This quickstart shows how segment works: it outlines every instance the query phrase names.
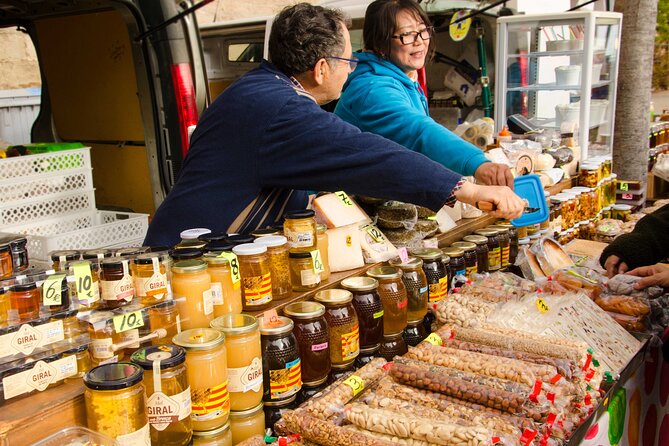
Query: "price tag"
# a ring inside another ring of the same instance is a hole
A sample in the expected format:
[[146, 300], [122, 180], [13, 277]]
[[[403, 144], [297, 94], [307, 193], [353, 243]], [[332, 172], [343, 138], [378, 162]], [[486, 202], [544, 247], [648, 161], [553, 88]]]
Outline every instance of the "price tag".
[[313, 269], [315, 274], [319, 274], [325, 271], [323, 263], [321, 259], [321, 255], [320, 250], [317, 249], [310, 252], [312, 259], [313, 265]]
[[353, 391], [354, 396], [355, 396], [363, 390], [364, 390], [364, 382], [359, 376], [355, 375], [352, 375], [344, 381], [344, 384], [348, 385]]
[[263, 313], [263, 327], [274, 327], [282, 325], [282, 323], [278, 316], [276, 309], [269, 309]]
[[50, 276], [44, 281], [42, 289], [43, 289], [43, 304], [46, 306], [54, 306], [62, 304], [61, 296], [62, 288], [62, 281], [65, 276], [64, 274], [58, 274]]
[[144, 323], [141, 310], [133, 312], [123, 314], [113, 317], [113, 323], [116, 333], [121, 333], [129, 330], [138, 328], [143, 326]]
[[229, 252], [223, 251], [218, 257], [224, 258], [228, 260], [230, 264], [233, 285], [236, 285], [241, 279], [238, 260], [236, 254]]
[[626, 182], [620, 182], [618, 183], [619, 187], [619, 190], [624, 191], [628, 191], [629, 189], [629, 184]]
[[73, 268], [77, 292], [77, 296], [80, 301], [85, 301], [89, 302], [95, 299], [92, 286], [92, 276], [90, 264], [85, 262], [80, 263], [74, 263]]
[[367, 227], [367, 232], [374, 241], [378, 243], [381, 243], [385, 241], [385, 238], [383, 234], [379, 229], [372, 225], [371, 225]]
[[406, 247], [399, 247], [397, 251], [402, 263], [407, 263], [409, 260], [409, 258]]
[[427, 217], [427, 220], [433, 221], [437, 221], [437, 217], [436, 215], [432, 215]]
[[443, 342], [440, 336], [435, 333], [432, 333], [424, 340], [436, 346], [442, 346]]
[[536, 301], [536, 305], [538, 309], [541, 313], [545, 313], [549, 311], [549, 307], [548, 306], [542, 298], [537, 298]]
[[347, 194], [343, 191], [336, 191], [335, 194], [345, 206], [353, 206], [353, 202]]

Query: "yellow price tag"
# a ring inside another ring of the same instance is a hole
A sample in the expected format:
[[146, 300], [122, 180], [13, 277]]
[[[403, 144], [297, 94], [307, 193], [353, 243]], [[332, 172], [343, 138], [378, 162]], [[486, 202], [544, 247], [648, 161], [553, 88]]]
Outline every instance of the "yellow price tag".
[[432, 333], [424, 340], [436, 346], [441, 346], [443, 345], [443, 341], [440, 336], [435, 333]]
[[375, 242], [380, 243], [384, 242], [385, 238], [383, 234], [378, 228], [373, 225], [369, 225], [366, 231]]
[[[235, 253], [223, 251], [218, 257], [227, 259], [229, 261], [230, 265], [231, 272], [233, 285], [236, 285], [241, 279], [239, 268], [238, 258]], [[236, 289], [239, 286], [235, 286]]]
[[325, 271], [323, 263], [321, 259], [321, 257], [320, 250], [317, 249], [310, 252], [312, 258], [313, 266], [314, 273], [319, 274]]
[[427, 217], [427, 220], [433, 221], [437, 221], [437, 217], [436, 215], [432, 215]]
[[620, 182], [619, 185], [619, 189], [622, 191], [628, 191], [629, 189], [629, 184], [626, 182]]
[[359, 376], [355, 375], [352, 375], [344, 381], [344, 384], [348, 385], [353, 391], [353, 395], [355, 396], [361, 392], [364, 388], [364, 382]]
[[89, 302], [94, 299], [92, 284], [92, 276], [90, 264], [86, 262], [81, 262], [73, 265], [78, 300]]
[[143, 316], [141, 310], [133, 312], [127, 313], [116, 316], [113, 319], [113, 323], [116, 333], [121, 333], [126, 331], [144, 326]]
[[61, 295], [62, 291], [62, 281], [65, 276], [64, 274], [59, 274], [50, 276], [44, 281], [42, 289], [43, 299], [43, 304], [46, 306], [52, 306], [61, 305], [62, 303]]
[[345, 206], [353, 206], [353, 202], [347, 194], [343, 191], [336, 191], [335, 194]]
[[538, 309], [541, 313], [545, 313], [549, 311], [549, 308], [545, 301], [541, 298], [537, 298], [536, 301], [536, 305]]

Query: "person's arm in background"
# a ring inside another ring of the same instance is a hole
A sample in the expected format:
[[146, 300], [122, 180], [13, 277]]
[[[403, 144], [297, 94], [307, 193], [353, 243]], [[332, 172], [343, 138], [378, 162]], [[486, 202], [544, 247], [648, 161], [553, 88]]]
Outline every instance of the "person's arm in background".
[[610, 245], [605, 248], [600, 257], [600, 263], [607, 271], [609, 277], [619, 273], [623, 273], [639, 267], [655, 264], [669, 256], [669, 205], [665, 205], [653, 213], [642, 218], [631, 233], [622, 235], [615, 239]]

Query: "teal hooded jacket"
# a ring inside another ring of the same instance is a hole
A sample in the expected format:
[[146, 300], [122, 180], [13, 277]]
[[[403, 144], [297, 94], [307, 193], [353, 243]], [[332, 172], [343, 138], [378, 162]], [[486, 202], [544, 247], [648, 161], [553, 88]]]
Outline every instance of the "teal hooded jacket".
[[335, 114], [364, 131], [380, 135], [412, 150], [420, 153], [450, 169], [463, 175], [472, 176], [478, 167], [488, 160], [480, 149], [459, 137], [432, 119], [429, 115], [427, 101], [418, 83], [413, 81], [393, 63], [368, 52], [357, 52], [353, 55], [359, 59], [357, 67], [349, 76], [335, 110]]

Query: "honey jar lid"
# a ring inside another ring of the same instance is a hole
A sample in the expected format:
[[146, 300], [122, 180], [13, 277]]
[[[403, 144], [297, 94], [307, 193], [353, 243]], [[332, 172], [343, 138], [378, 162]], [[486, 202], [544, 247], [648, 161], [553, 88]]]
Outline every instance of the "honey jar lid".
[[494, 230], [495, 230], [499, 233], [509, 233], [509, 228], [501, 225], [492, 225], [487, 228]]
[[217, 240], [209, 242], [205, 248], [207, 252], [212, 252], [219, 253], [223, 251], [228, 251], [229, 253], [233, 249], [236, 244], [231, 242], [227, 239], [222, 240]]
[[174, 250], [191, 249], [195, 249], [204, 250], [207, 245], [207, 242], [197, 239], [193, 239], [191, 240], [184, 240], [180, 242], [174, 246]]
[[202, 259], [210, 265], [221, 265], [228, 264], [231, 262], [225, 257], [221, 256], [222, 251], [218, 251], [216, 252], [208, 252], [203, 255]]
[[485, 229], [480, 229], [475, 231], [475, 234], [480, 235], [485, 237], [489, 237], [497, 235], [498, 231], [493, 229], [487, 228]]
[[9, 252], [10, 250], [9, 242], [2, 242], [4, 243], [0, 243], [0, 252]]
[[256, 413], [263, 410], [264, 405], [263, 402], [259, 402], [261, 403], [252, 408], [246, 410], [240, 411], [230, 411], [229, 416], [234, 419], [235, 418], [242, 418], [247, 417]]
[[289, 252], [289, 258], [307, 259], [312, 257], [311, 252]]
[[369, 269], [366, 273], [369, 276], [378, 279], [390, 279], [401, 278], [403, 273], [400, 269], [393, 266], [380, 266]]
[[245, 244], [249, 244], [253, 243], [254, 239], [255, 238], [251, 235], [241, 234], [236, 234], [228, 236], [227, 240], [232, 243], [236, 245]]
[[122, 248], [115, 250], [114, 254], [116, 257], [137, 256], [137, 255], [145, 253], [147, 249], [146, 247], [136, 246], [134, 247], [130, 247]]
[[465, 250], [461, 248], [451, 246], [453, 247], [447, 247], [442, 249], [443, 254], [451, 258], [456, 257], [462, 257], [464, 254]]
[[282, 316], [278, 316], [277, 320], [273, 321], [270, 325], [269, 323], [266, 324], [262, 315], [257, 318], [261, 335], [275, 335], [287, 333], [292, 332], [294, 326], [293, 322], [290, 318]]
[[304, 209], [302, 210], [294, 210], [286, 212], [284, 216], [285, 219], [297, 219], [310, 218], [315, 216], [315, 212], [312, 210], [308, 209]]
[[228, 234], [224, 232], [220, 232], [214, 233], [210, 232], [210, 233], [203, 234], [199, 236], [198, 235], [198, 240], [208, 243], [215, 241], [227, 240], [228, 236]]
[[290, 317], [298, 319], [308, 319], [322, 316], [325, 312], [325, 307], [319, 303], [311, 301], [303, 301], [301, 302], [296, 302], [286, 305], [283, 310], [284, 314]]
[[337, 304], [344, 304], [352, 301], [353, 297], [352, 293], [346, 290], [333, 288], [334, 289], [329, 289], [320, 291], [315, 293], [314, 300], [322, 303]]
[[267, 247], [275, 247], [282, 246], [287, 244], [287, 239], [285, 236], [277, 235], [271, 236], [265, 236], [255, 239], [253, 243], [263, 245]]
[[100, 260], [99, 264], [102, 269], [106, 269], [122, 267], [124, 263], [128, 263], [130, 259], [119, 257], [111, 257]]
[[400, 257], [397, 257], [389, 260], [389, 264], [395, 267], [406, 268], [418, 268], [423, 266], [423, 260], [417, 257], [409, 257], [407, 262], [403, 262]]
[[108, 249], [94, 249], [90, 250], [82, 251], [82, 259], [87, 260], [94, 260], [106, 258], [112, 256], [112, 251]]
[[451, 247], [458, 248], [464, 250], [465, 252], [470, 251], [475, 251], [476, 249], [476, 243], [467, 241], [464, 241], [460, 242], [456, 242], [452, 243]]
[[411, 254], [420, 258], [424, 260], [437, 260], [441, 258], [442, 252], [437, 248], [419, 248], [414, 250], [411, 250]]
[[347, 278], [341, 281], [341, 286], [346, 289], [350, 291], [370, 291], [374, 290], [378, 288], [378, 281], [371, 277], [357, 276], [359, 277], [353, 277]]
[[250, 255], [257, 255], [265, 253], [267, 251], [267, 247], [263, 245], [254, 243], [244, 243], [235, 246], [232, 250], [234, 254], [239, 256]]
[[169, 251], [169, 255], [176, 261], [181, 261], [198, 259], [202, 257], [203, 253], [203, 249], [201, 248], [189, 247], [191, 248], [176, 248]]
[[136, 264], [149, 265], [153, 263], [153, 258], [158, 259], [158, 261], [160, 261], [162, 256], [160, 254], [154, 253], [147, 253], [139, 255], [132, 261]]
[[106, 364], [95, 367], [85, 374], [83, 380], [86, 387], [95, 390], [101, 390], [105, 391], [112, 390], [117, 390], [131, 387], [141, 382], [143, 378], [143, 369], [137, 365], [129, 362], [119, 362]]
[[482, 235], [468, 235], [464, 237], [463, 236], [463, 240], [468, 242], [472, 242], [478, 245], [482, 245], [487, 244], [487, 237], [486, 237]]
[[189, 273], [194, 272], [203, 271], [207, 269], [207, 264], [204, 260], [196, 259], [189, 260], [183, 260], [175, 262], [172, 267], [172, 271], [178, 274], [181, 273]]
[[207, 228], [192, 228], [183, 231], [179, 234], [182, 240], [193, 240], [197, 239], [201, 236], [213, 232]]
[[254, 316], [247, 314], [230, 314], [222, 316], [216, 318], [210, 322], [210, 327], [221, 331], [227, 335], [237, 335], [249, 333], [258, 330], [258, 320]]
[[187, 350], [209, 350], [224, 343], [225, 339], [225, 335], [221, 331], [210, 328], [197, 328], [183, 331], [173, 337], [173, 343], [179, 346], [183, 347]]
[[60, 250], [56, 251], [52, 251], [50, 254], [51, 261], [60, 261], [61, 257], [62, 257], [67, 261], [77, 260], [80, 256], [80, 252], [75, 250]]
[[295, 394], [290, 397], [286, 399], [282, 400], [272, 401], [264, 401], [264, 406], [267, 407], [283, 407], [287, 406], [291, 404], [296, 400], [297, 394]]
[[227, 421], [225, 424], [218, 428], [212, 430], [204, 431], [193, 431], [193, 437], [197, 437], [202, 438], [202, 441], [208, 441], [206, 437], [216, 437], [225, 431], [230, 429], [230, 421]]
[[161, 370], [177, 366], [185, 362], [186, 358], [186, 353], [183, 348], [175, 345], [166, 344], [141, 348], [135, 351], [131, 356], [131, 362], [140, 366], [145, 370], [153, 370], [155, 360], [159, 361], [159, 365]]
[[10, 291], [15, 292], [23, 292], [30, 291], [36, 289], [37, 286], [35, 282], [26, 282], [28, 283], [16, 284], [15, 284], [9, 287]]
[[251, 235], [257, 238], [261, 238], [263, 237], [280, 235], [281, 234], [281, 230], [277, 228], [267, 227], [269, 228], [258, 229], [251, 232]]

